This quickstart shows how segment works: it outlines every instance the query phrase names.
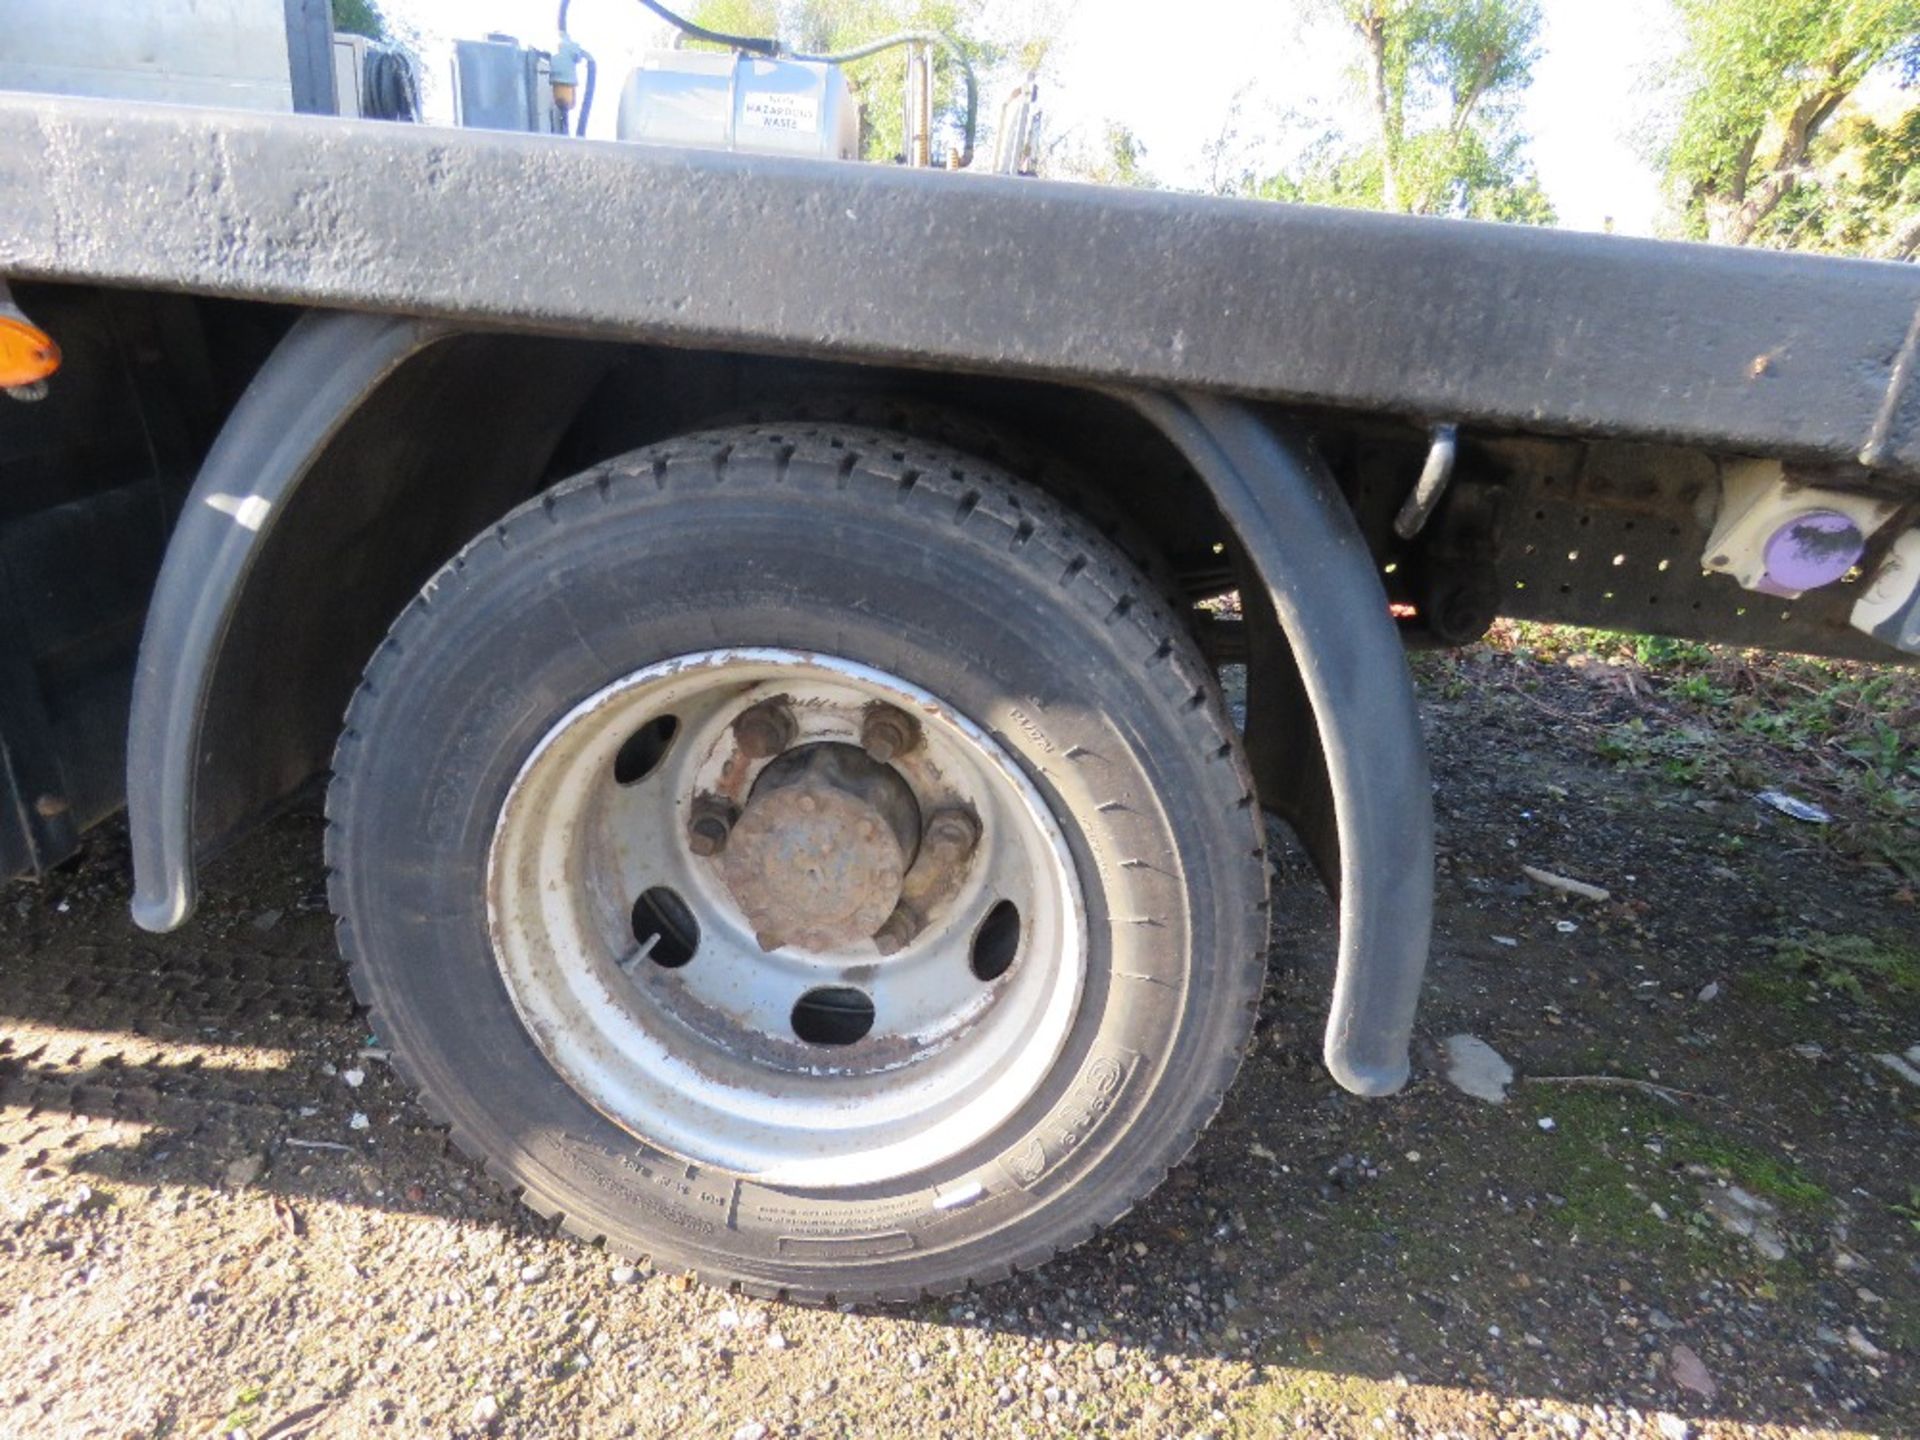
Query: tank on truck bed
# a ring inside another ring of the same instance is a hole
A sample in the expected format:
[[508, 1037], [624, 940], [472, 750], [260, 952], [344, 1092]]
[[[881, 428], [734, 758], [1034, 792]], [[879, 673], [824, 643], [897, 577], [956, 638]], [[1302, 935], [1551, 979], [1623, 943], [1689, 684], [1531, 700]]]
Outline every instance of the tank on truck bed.
[[[1267, 942], [1264, 809], [1293, 824], [1340, 903], [1341, 942], [1326, 1061], [1350, 1090], [1384, 1095], [1403, 1083], [1431, 910], [1432, 802], [1404, 648], [1470, 642], [1501, 614], [1909, 664], [1920, 647], [1920, 269], [765, 155], [0, 94], [0, 278], [65, 359], [33, 403], [0, 402], [0, 734], [6, 745], [0, 866], [15, 874], [59, 863], [85, 828], [127, 804], [140, 925], [167, 930], [192, 913], [199, 862], [329, 771], [331, 895], [362, 999], [460, 1142], [581, 1232], [750, 1289], [820, 1298], [937, 1292], [1035, 1263], [1122, 1213], [1179, 1157], [1218, 1102], [1247, 1037]], [[1249, 667], [1244, 733], [1226, 715], [1214, 671]], [[1242, 619], [1202, 604], [1238, 590]]]

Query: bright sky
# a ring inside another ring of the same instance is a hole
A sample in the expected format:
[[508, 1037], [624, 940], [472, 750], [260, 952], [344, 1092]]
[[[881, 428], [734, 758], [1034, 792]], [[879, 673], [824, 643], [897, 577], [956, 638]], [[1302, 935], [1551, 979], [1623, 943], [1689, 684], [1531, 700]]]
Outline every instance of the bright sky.
[[[1350, 56], [1325, 30], [1303, 34], [1295, 6], [1263, 0], [1080, 0], [1064, 31], [1045, 98], [1050, 134], [1078, 127], [1096, 135], [1107, 118], [1126, 121], [1147, 147], [1148, 166], [1167, 183], [1198, 186], [1204, 179], [1202, 147], [1218, 133], [1234, 96], [1250, 85], [1245, 105], [1252, 120], [1288, 110], [1323, 112], [1343, 102]], [[1610, 217], [1621, 234], [1651, 234], [1658, 203], [1656, 180], [1634, 146], [1645, 108], [1640, 79], [1673, 45], [1667, 0], [1545, 0], [1544, 54], [1526, 102], [1524, 125], [1533, 138], [1531, 153], [1565, 227], [1600, 230]], [[452, 38], [502, 31], [549, 50], [554, 44], [557, 5], [545, 0], [386, 0], [389, 13], [419, 29], [428, 70], [426, 102], [430, 120], [451, 120], [446, 71]], [[640, 52], [669, 43], [671, 32], [633, 0], [574, 0], [569, 27], [600, 59], [602, 85], [591, 132], [611, 138], [620, 86]], [[1062, 0], [987, 0], [992, 10], [1015, 21], [1029, 6], [1060, 10]]]

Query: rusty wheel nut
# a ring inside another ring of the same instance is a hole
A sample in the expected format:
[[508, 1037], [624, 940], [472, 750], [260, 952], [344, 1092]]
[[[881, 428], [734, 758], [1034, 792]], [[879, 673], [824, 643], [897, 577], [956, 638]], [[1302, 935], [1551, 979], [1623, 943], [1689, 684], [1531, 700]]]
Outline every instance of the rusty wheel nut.
[[796, 732], [796, 724], [790, 710], [782, 701], [772, 700], [755, 705], [741, 714], [733, 723], [735, 739], [741, 753], [751, 760], [771, 759], [786, 750], [793, 740]]
[[863, 725], [861, 743], [869, 758], [880, 764], [890, 763], [895, 757], [914, 749], [920, 738], [918, 726], [912, 717], [891, 706], [876, 706], [868, 712]]
[[732, 827], [732, 814], [726, 806], [707, 801], [697, 802], [688, 827], [689, 847], [694, 855], [705, 858], [717, 856], [725, 849]]
[[936, 814], [928, 824], [925, 843], [934, 856], [948, 864], [956, 863], [971, 855], [979, 844], [982, 834], [980, 822], [967, 810], [949, 809]]

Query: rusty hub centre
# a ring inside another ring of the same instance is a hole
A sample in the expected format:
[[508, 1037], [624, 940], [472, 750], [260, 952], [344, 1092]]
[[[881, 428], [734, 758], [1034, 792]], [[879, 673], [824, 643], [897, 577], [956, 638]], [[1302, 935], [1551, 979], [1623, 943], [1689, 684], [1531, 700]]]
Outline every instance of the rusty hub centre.
[[851, 745], [824, 743], [804, 746], [780, 756], [761, 773], [727, 841], [721, 869], [726, 883], [766, 951], [786, 946], [815, 951], [839, 950], [875, 936], [900, 903], [902, 880], [913, 863], [920, 843], [920, 815], [912, 790], [898, 773]]

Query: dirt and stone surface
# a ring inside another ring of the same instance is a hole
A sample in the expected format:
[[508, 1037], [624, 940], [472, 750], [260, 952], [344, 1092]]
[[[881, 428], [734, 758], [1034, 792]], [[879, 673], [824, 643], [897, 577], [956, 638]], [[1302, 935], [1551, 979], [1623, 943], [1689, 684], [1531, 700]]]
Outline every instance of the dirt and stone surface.
[[[1692, 1436], [1920, 1433], [1920, 1074], [1895, 1065], [1920, 1041], [1920, 909], [1899, 871], [1833, 844], [1848, 798], [1825, 829], [1756, 803], [1751, 778], [1634, 762], [1684, 721], [1613, 674], [1487, 653], [1422, 664], [1443, 848], [1437, 938], [1411, 1088], [1381, 1103], [1343, 1096], [1315, 1058], [1333, 948], [1333, 914], [1295, 850], [1280, 851], [1273, 960], [1265, 1018], [1227, 1108], [1171, 1183], [1108, 1234], [1036, 1275], [977, 1294], [906, 1309], [803, 1310], [712, 1292], [557, 1236], [453, 1152], [396, 1080], [343, 984], [324, 907], [316, 808], [297, 808], [211, 870], [197, 919], [164, 939], [131, 928], [124, 835], [109, 829], [68, 869], [0, 892], [0, 1435], [30, 1437], [438, 1435], [939, 1436]], [[1579, 898], [1526, 877], [1523, 865], [1606, 889], [1609, 899]], [[1445, 1077], [1463, 1055], [1479, 1072], [1475, 1099]]]

